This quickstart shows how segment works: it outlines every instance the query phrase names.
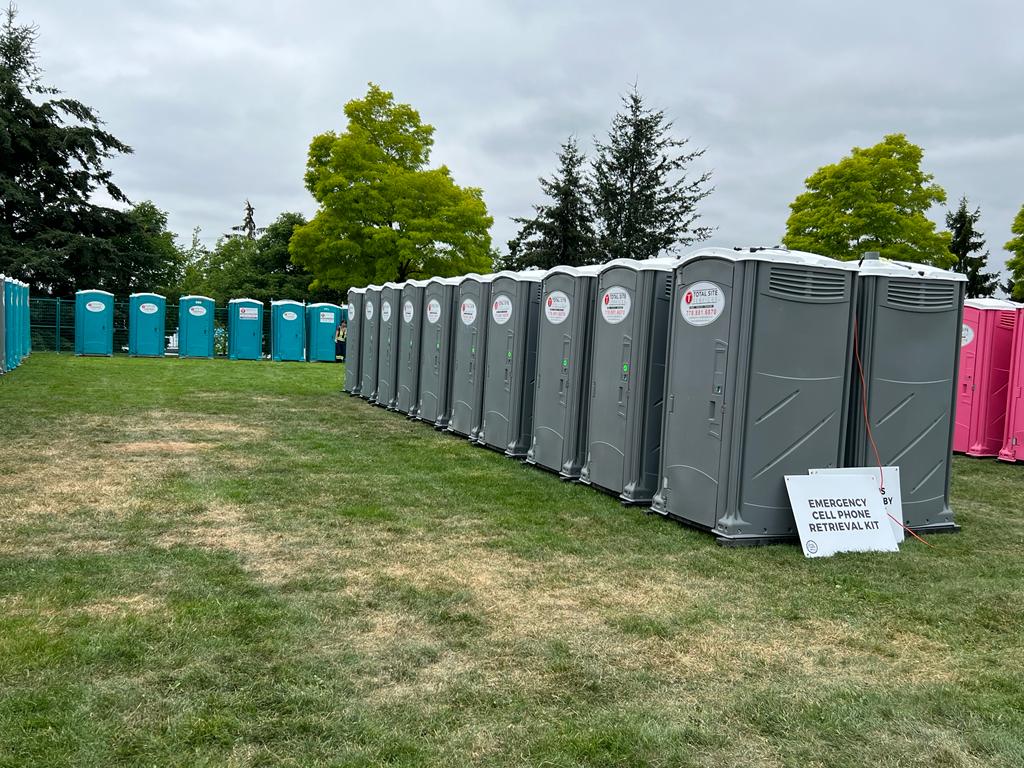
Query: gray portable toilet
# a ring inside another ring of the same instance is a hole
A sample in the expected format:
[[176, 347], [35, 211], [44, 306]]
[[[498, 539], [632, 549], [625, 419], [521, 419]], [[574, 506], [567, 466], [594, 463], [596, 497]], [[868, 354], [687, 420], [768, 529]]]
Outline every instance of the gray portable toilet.
[[578, 480], [586, 455], [586, 433], [588, 414], [594, 302], [600, 264], [581, 267], [559, 266], [547, 272], [542, 285], [541, 310], [538, 333], [532, 441], [525, 461], [560, 474], [565, 479]]
[[439, 429], [446, 429], [450, 420], [451, 408], [451, 377], [453, 366], [452, 341], [454, 318], [454, 297], [464, 277], [434, 278], [427, 281], [423, 293], [423, 305], [418, 403], [415, 416]]
[[306, 305], [306, 359], [310, 362], [335, 362], [337, 358], [336, 353], [336, 339], [337, 330], [345, 314], [340, 306], [330, 303], [321, 302]]
[[7, 369], [7, 359], [6, 307], [7, 277], [0, 272], [0, 374], [6, 373]]
[[[75, 354], [89, 356], [111, 356], [113, 352], [113, 335], [114, 295], [108, 292], [99, 290], [81, 290], [76, 293], [75, 316]], [[13, 332], [13, 328], [8, 328], [8, 336]], [[11, 363], [9, 354], [8, 364]]]
[[376, 400], [378, 381], [379, 337], [381, 286], [372, 285], [365, 288], [362, 317], [362, 329], [360, 334], [361, 378], [362, 382], [359, 395], [363, 398], [372, 402]]
[[214, 354], [214, 299], [202, 296], [191, 295], [180, 297], [178, 307], [179, 341], [179, 358], [212, 358]]
[[381, 287], [378, 359], [378, 377], [377, 392], [374, 401], [378, 406], [393, 410], [397, 397], [397, 379], [399, 332], [401, 322], [400, 307], [403, 284], [388, 282]]
[[652, 510], [715, 533], [721, 543], [759, 543], [796, 537], [796, 529], [784, 479], [787, 474], [805, 475], [809, 469], [842, 466], [847, 421], [845, 408], [851, 379], [855, 264], [785, 249], [743, 249], [703, 248], [682, 258], [675, 270], [666, 382], [659, 489], [652, 502]]
[[347, 293], [347, 336], [345, 362], [345, 374], [343, 390], [349, 394], [355, 396], [359, 395], [362, 387], [361, 366], [361, 332], [363, 325], [363, 308], [366, 288], [350, 288]]
[[502, 271], [493, 276], [486, 334], [481, 426], [476, 442], [516, 458], [525, 457], [531, 441], [541, 287], [545, 270], [528, 270], [520, 272]]
[[447, 430], [475, 440], [479, 433], [482, 414], [483, 365], [485, 360], [486, 320], [489, 314], [491, 282], [494, 276], [471, 273], [464, 276], [453, 296], [454, 304], [451, 393], [452, 409]]
[[401, 295], [401, 311], [399, 325], [398, 350], [395, 410], [415, 418], [418, 405], [418, 392], [422, 328], [422, 311], [423, 295], [426, 281], [410, 280], [404, 284]]
[[[956, 530], [949, 496], [956, 389], [966, 276], [924, 265], [877, 259], [865, 258], [859, 266], [856, 332], [856, 348], [867, 389], [863, 390], [856, 379], [849, 402], [850, 425], [846, 466], [877, 466], [880, 459], [883, 466], [899, 466], [905, 526], [920, 532]], [[865, 406], [869, 415], [870, 434], [862, 416]], [[877, 458], [871, 443], [872, 436], [879, 452]]]
[[134, 293], [129, 296], [129, 332], [128, 351], [131, 356], [161, 357], [165, 354], [166, 336], [166, 300], [164, 296], [153, 293]]
[[587, 438], [587, 455], [579, 480], [616, 495], [626, 504], [649, 503], [656, 489], [659, 457], [665, 359], [673, 269], [678, 260], [673, 257], [645, 260], [617, 259], [605, 264], [599, 274], [595, 305]]

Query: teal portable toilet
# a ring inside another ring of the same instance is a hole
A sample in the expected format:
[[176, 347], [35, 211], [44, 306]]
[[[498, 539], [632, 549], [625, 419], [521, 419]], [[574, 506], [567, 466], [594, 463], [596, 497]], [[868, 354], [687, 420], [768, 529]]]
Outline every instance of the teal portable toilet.
[[114, 295], [103, 290], [81, 290], [76, 293], [75, 318], [75, 354], [86, 356], [111, 356], [113, 352], [114, 308]]
[[308, 362], [336, 362], [335, 345], [335, 337], [337, 329], [344, 317], [345, 312], [341, 307], [330, 303], [315, 303], [306, 306], [306, 334], [308, 350], [307, 355]]
[[7, 286], [8, 278], [0, 272], [0, 374], [6, 373], [8, 369], [8, 358], [7, 323]]
[[235, 360], [258, 360], [262, 358], [263, 320], [264, 306], [262, 302], [246, 298], [232, 299], [228, 302], [228, 358]]
[[129, 327], [128, 350], [130, 356], [160, 357], [164, 356], [166, 341], [165, 331], [166, 309], [166, 299], [161, 295], [153, 293], [136, 293], [129, 296]]
[[180, 298], [178, 307], [179, 335], [179, 358], [212, 358], [214, 354], [214, 318], [215, 300], [209, 297], [190, 295]]
[[305, 316], [304, 305], [300, 302], [292, 300], [276, 300], [271, 302], [271, 344], [272, 360], [277, 361], [305, 361]]

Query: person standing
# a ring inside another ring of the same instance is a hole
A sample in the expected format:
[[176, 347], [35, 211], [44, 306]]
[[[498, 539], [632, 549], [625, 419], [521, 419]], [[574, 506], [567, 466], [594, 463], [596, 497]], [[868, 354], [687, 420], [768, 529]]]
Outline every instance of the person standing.
[[345, 320], [342, 320], [337, 329], [335, 338], [336, 352], [336, 362], [345, 362], [347, 338], [347, 324]]

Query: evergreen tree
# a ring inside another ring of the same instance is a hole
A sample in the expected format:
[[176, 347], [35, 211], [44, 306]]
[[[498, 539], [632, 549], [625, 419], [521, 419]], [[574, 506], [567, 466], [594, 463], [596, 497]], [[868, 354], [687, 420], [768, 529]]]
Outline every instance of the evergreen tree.
[[614, 117], [606, 143], [597, 143], [592, 175], [591, 200], [596, 215], [598, 244], [604, 260], [625, 257], [639, 259], [654, 257], [711, 236], [712, 228], [699, 225], [698, 204], [714, 190], [708, 186], [712, 173], [706, 172], [695, 178], [688, 177], [687, 172], [691, 163], [704, 155], [704, 150], [687, 151], [688, 140], [671, 136], [673, 125], [661, 111], [647, 108], [636, 87], [622, 99], [624, 109]]
[[551, 179], [539, 178], [541, 189], [552, 203], [534, 206], [535, 216], [531, 218], [512, 218], [521, 228], [514, 239], [509, 241], [509, 256], [501, 261], [501, 267], [517, 269], [536, 267], [547, 269], [560, 265], [579, 266], [593, 263], [597, 260], [596, 241], [593, 226], [593, 212], [587, 195], [586, 180], [583, 169], [586, 158], [580, 151], [574, 136], [562, 144], [558, 155], [559, 169]]
[[981, 271], [986, 267], [989, 252], [980, 253], [985, 244], [982, 233], [977, 230], [976, 226], [980, 218], [980, 207], [970, 212], [966, 195], [961, 198], [958, 209], [946, 213], [946, 225], [951, 235], [949, 250], [958, 259], [951, 269], [967, 276], [966, 296], [970, 298], [991, 297], [998, 287], [998, 274]]
[[1007, 261], [1006, 266], [1010, 273], [1010, 277], [1005, 285], [1004, 289], [1011, 299], [1020, 302], [1024, 302], [1024, 207], [1023, 205], [1012, 223], [1011, 231], [1015, 236], [1004, 245], [1005, 249], [1011, 252], [1012, 256]]
[[8, 6], [0, 32], [0, 160], [0, 270], [29, 280], [35, 293], [69, 294], [81, 286], [123, 291], [134, 287], [133, 279], [151, 272], [158, 281], [166, 270], [162, 261], [167, 255], [165, 236], [157, 231], [167, 219], [150, 205], [129, 212], [108, 208], [90, 202], [95, 192], [102, 189], [115, 202], [128, 203], [126, 195], [114, 184], [104, 161], [133, 150], [105, 130], [95, 111], [79, 101], [59, 96], [59, 90], [43, 84], [36, 54], [37, 27], [18, 24], [16, 7]]

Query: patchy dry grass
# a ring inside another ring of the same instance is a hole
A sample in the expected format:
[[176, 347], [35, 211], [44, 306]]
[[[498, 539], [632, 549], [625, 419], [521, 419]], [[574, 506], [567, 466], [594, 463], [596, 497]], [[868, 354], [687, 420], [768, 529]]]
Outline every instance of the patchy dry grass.
[[11, 437], [0, 446], [0, 766], [214, 765], [887, 766], [1018, 766], [1024, 764], [1024, 533], [1022, 468], [961, 459], [956, 464], [956, 506], [964, 533], [935, 539], [931, 550], [911, 541], [896, 557], [856, 555], [806, 562], [795, 547], [729, 550], [682, 528], [339, 394], [341, 367], [216, 361], [88, 360], [35, 354], [25, 367], [0, 380], [0, 420]]

